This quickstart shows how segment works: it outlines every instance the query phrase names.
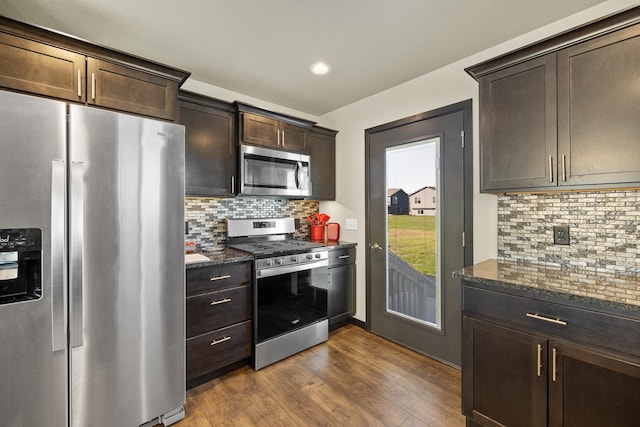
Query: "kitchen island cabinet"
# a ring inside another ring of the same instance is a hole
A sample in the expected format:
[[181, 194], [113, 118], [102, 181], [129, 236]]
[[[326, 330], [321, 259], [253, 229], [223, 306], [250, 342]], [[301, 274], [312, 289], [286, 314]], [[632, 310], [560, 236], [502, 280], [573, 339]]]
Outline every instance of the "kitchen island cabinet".
[[173, 121], [177, 119], [177, 95], [179, 86], [186, 80], [190, 73], [92, 44], [70, 37], [18, 22], [4, 17], [0, 17], [0, 53], [4, 59], [0, 64], [0, 87], [13, 90], [153, 117]]
[[245, 104], [237, 102], [237, 107], [239, 114], [240, 143], [244, 143], [302, 153], [309, 153], [309, 133], [311, 128], [315, 123], [310, 121], [272, 112]]
[[179, 122], [185, 126], [185, 192], [187, 196], [229, 197], [235, 196], [236, 189], [235, 180], [236, 176], [237, 154], [235, 139], [235, 107], [231, 104], [216, 99], [185, 91], [179, 91]]
[[640, 186], [640, 147], [637, 143], [640, 126], [637, 116], [640, 100], [633, 88], [637, 81], [637, 71], [640, 66], [640, 6], [589, 24], [466, 69], [480, 84], [480, 134], [481, 192], [509, 192], [560, 189], [568, 190], [579, 189], [633, 187]]
[[[463, 279], [463, 358], [462, 369], [463, 411], [469, 425], [570, 426], [632, 425], [640, 418], [640, 294], [638, 278], [583, 272], [572, 274], [554, 267], [503, 262], [491, 260], [455, 273]], [[580, 293], [579, 289], [593, 289], [593, 280], [609, 298]]]
[[[186, 275], [186, 369], [187, 387], [190, 388], [216, 377], [237, 366], [247, 364], [251, 355], [252, 305], [252, 263], [245, 258], [240, 261], [229, 258], [220, 263], [206, 263], [187, 266]], [[224, 251], [235, 252], [228, 249]]]

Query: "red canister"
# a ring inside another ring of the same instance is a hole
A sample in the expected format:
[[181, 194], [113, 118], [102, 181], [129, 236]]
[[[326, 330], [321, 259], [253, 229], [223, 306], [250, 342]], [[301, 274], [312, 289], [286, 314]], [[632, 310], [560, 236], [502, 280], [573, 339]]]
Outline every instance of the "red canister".
[[339, 223], [333, 222], [329, 223], [327, 223], [327, 231], [326, 229], [327, 240], [334, 241], [338, 241], [340, 236], [340, 227]]

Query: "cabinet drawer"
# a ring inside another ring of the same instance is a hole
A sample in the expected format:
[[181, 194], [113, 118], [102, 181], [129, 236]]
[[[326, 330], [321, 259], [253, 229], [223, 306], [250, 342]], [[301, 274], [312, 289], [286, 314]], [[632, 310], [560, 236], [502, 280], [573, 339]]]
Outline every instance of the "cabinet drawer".
[[186, 344], [187, 366], [187, 379], [189, 380], [204, 374], [221, 368], [235, 362], [246, 358], [251, 355], [251, 321], [245, 321], [245, 322], [225, 328], [220, 329], [207, 334], [202, 335], [187, 340]]
[[188, 338], [216, 329], [247, 320], [251, 318], [251, 286], [245, 285], [246, 286], [236, 287], [214, 292], [186, 298], [186, 333]]
[[329, 267], [337, 266], [342, 265], [353, 263], [355, 262], [355, 255], [356, 257], [355, 247], [350, 247], [346, 248], [342, 248], [334, 250], [330, 250], [328, 254], [329, 260]]
[[216, 266], [194, 268], [186, 270], [186, 291], [188, 297], [199, 293], [209, 292], [251, 282], [252, 276], [252, 265], [250, 261], [245, 263], [227, 264]]
[[640, 321], [633, 319], [586, 309], [582, 309], [526, 297], [521, 297], [473, 287], [465, 286], [463, 290], [463, 308], [465, 315], [477, 315], [511, 325], [518, 326], [555, 336], [582, 342], [633, 355], [640, 355]]

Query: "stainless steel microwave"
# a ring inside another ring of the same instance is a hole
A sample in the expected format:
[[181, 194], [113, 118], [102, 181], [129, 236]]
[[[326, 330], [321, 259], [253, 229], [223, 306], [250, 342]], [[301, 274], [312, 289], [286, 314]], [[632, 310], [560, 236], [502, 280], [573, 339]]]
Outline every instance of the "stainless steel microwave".
[[257, 196], [298, 197], [306, 197], [311, 195], [310, 170], [310, 156], [302, 154], [242, 144], [240, 148], [240, 190], [239, 195]]

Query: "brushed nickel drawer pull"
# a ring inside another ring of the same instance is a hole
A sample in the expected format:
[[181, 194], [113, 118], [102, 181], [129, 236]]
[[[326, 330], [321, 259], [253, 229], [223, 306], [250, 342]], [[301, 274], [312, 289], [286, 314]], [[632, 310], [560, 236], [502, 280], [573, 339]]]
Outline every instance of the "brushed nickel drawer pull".
[[225, 337], [218, 340], [216, 340], [214, 339], [210, 344], [210, 346], [212, 346], [225, 342], [229, 340], [231, 340], [231, 336], [225, 336]]
[[556, 382], [557, 367], [557, 349], [555, 348], [553, 348], [552, 353], [553, 354], [552, 359], [552, 381], [555, 382]]
[[77, 79], [78, 93], [78, 97], [81, 98], [82, 96], [82, 83], [81, 72], [78, 68], [77, 73]]
[[208, 280], [212, 281], [215, 281], [228, 279], [232, 276], [230, 275], [224, 275], [222, 276], [212, 277]]
[[350, 255], [341, 255], [343, 256], [339, 256], [338, 259], [346, 259], [350, 258]]
[[212, 306], [213, 306], [230, 302], [233, 300], [230, 298], [223, 298], [225, 299], [213, 301], [209, 304]]
[[568, 323], [558, 318], [552, 318], [544, 316], [534, 313], [526, 313], [526, 316], [532, 318], [560, 325], [566, 326]]
[[537, 376], [539, 377], [541, 376], [542, 362], [542, 346], [541, 344], [537, 344]]

